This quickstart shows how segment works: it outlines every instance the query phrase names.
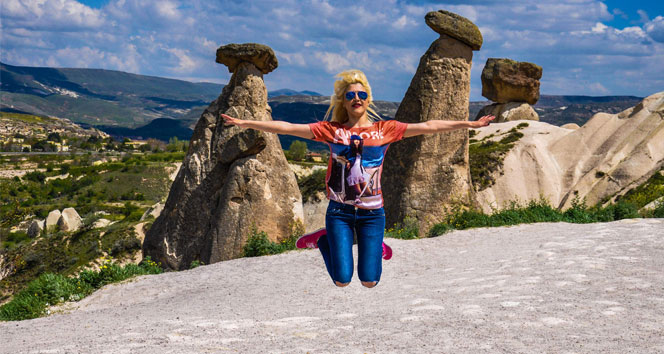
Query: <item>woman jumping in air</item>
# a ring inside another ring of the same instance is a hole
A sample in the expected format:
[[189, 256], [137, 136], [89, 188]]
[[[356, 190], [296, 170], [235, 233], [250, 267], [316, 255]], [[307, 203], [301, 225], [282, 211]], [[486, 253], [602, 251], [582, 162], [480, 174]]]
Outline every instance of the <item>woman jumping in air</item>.
[[[372, 102], [371, 88], [364, 74], [358, 70], [349, 70], [336, 75], [339, 79], [334, 84], [334, 92], [324, 121], [308, 124], [294, 124], [282, 121], [258, 121], [237, 119], [224, 114], [221, 115], [227, 124], [279, 134], [286, 134], [326, 143], [331, 151], [326, 180], [327, 196], [330, 200], [326, 215], [326, 228], [303, 236], [297, 241], [298, 247], [319, 248], [330, 276], [337, 286], [344, 287], [350, 283], [354, 269], [352, 249], [355, 231], [357, 233], [358, 253], [358, 276], [363, 286], [372, 288], [379, 282], [382, 271], [382, 260], [391, 258], [391, 249], [383, 243], [385, 220], [380, 180], [385, 152], [390, 144], [404, 138], [468, 128], [486, 127], [495, 117], [485, 116], [476, 121], [458, 121], [432, 120], [420, 123], [404, 123], [394, 120], [385, 121], [371, 108]], [[342, 180], [330, 181], [332, 175]], [[330, 186], [342, 186], [334, 191]], [[341, 174], [337, 169], [341, 166]]]

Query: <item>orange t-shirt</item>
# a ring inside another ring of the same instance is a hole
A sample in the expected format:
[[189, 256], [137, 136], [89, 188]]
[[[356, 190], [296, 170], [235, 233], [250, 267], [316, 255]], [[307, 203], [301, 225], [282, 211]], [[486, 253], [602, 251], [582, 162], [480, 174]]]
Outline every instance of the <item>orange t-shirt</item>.
[[391, 143], [402, 139], [408, 124], [393, 120], [375, 122], [371, 127], [347, 128], [340, 123], [324, 121], [309, 124], [315, 141], [327, 143], [330, 149], [330, 156], [326, 178], [326, 189], [328, 199], [366, 209], [376, 209], [383, 206], [381, 179], [384, 156]]

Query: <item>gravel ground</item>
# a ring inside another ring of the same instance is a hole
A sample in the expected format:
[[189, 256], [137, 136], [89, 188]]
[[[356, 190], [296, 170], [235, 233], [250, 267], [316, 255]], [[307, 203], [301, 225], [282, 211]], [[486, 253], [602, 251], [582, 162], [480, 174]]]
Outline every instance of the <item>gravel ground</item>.
[[347, 288], [336, 288], [328, 278], [319, 254], [315, 250], [296, 251], [274, 256], [227, 261], [186, 271], [141, 277], [127, 283], [111, 285], [49, 317], [26, 321], [0, 323], [0, 353], [17, 353], [339, 353], [664, 353], [664, 219], [636, 219], [609, 223], [583, 225], [556, 223], [458, 231], [436, 238], [406, 241], [388, 239], [395, 252], [393, 259], [385, 262], [382, 281], [375, 289], [364, 289], [356, 278]]

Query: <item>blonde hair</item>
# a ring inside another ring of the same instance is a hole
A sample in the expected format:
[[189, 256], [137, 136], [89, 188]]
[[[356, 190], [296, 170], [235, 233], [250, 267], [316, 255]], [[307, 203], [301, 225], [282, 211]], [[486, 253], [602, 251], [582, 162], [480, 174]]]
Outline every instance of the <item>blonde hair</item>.
[[378, 120], [382, 120], [381, 116], [372, 108], [373, 104], [373, 98], [371, 88], [365, 75], [361, 70], [348, 70], [335, 75], [340, 79], [334, 82], [334, 93], [330, 98], [330, 104], [325, 116], [324, 120], [329, 120], [333, 122], [343, 123], [348, 120], [348, 115], [343, 103], [345, 94], [349, 85], [358, 83], [363, 85], [368, 95], [367, 100], [368, 105], [367, 110], [367, 117], [369, 121], [374, 122]]

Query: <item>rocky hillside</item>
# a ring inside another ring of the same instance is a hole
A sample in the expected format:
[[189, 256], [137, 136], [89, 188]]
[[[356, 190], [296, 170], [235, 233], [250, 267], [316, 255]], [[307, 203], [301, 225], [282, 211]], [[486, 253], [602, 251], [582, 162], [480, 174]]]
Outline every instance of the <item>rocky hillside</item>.
[[637, 105], [617, 114], [598, 113], [579, 129], [560, 127], [541, 122], [529, 122], [526, 127], [519, 121], [495, 124], [479, 130], [473, 138], [480, 145], [489, 146], [488, 141], [494, 141], [496, 145], [513, 129], [520, 127], [520, 134], [510, 141], [512, 145], [502, 158], [502, 167], [492, 172], [493, 182], [478, 188], [477, 199], [483, 209], [488, 212], [494, 207], [501, 207], [513, 200], [527, 201], [544, 197], [554, 206], [565, 208], [570, 206], [574, 200], [585, 200], [590, 205], [611, 200], [644, 183], [664, 166], [664, 91], [650, 96]]
[[62, 118], [29, 115], [16, 113], [0, 112], [0, 141], [4, 140], [6, 141], [18, 135], [27, 138], [34, 136], [43, 136], [44, 139], [51, 133], [57, 133], [61, 135], [72, 137], [88, 137], [92, 136], [100, 138], [109, 136], [98, 129], [90, 128], [84, 128], [68, 119]]
[[115, 125], [133, 127], [143, 125], [156, 118], [178, 118], [194, 107], [206, 105], [222, 90], [222, 85], [206, 83], [194, 83], [178, 80], [139, 75], [116, 71], [96, 69], [87, 69], [43, 68], [14, 66], [0, 63], [1, 86], [0, 107], [3, 111], [10, 111], [50, 116], [65, 117], [75, 122], [93, 125]]

